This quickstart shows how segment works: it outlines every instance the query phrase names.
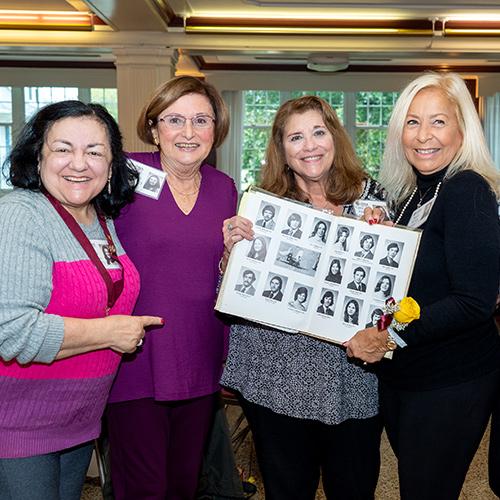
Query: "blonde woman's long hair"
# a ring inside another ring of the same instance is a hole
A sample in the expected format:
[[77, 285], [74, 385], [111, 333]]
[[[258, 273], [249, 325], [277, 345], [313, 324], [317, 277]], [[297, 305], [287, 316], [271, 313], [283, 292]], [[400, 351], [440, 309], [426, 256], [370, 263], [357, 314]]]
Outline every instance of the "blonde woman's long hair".
[[413, 100], [420, 91], [430, 88], [440, 89], [449, 100], [455, 109], [458, 125], [463, 138], [461, 146], [452, 160], [444, 178], [449, 178], [461, 171], [470, 170], [482, 176], [495, 194], [498, 200], [500, 196], [500, 175], [494, 164], [488, 149], [482, 127], [470, 93], [461, 77], [454, 73], [445, 73], [427, 72], [414, 80], [404, 89], [396, 103], [389, 122], [387, 138], [380, 176], [380, 180], [388, 192], [389, 198], [398, 205], [411, 194], [416, 185], [416, 176], [404, 153], [402, 138], [408, 111]]

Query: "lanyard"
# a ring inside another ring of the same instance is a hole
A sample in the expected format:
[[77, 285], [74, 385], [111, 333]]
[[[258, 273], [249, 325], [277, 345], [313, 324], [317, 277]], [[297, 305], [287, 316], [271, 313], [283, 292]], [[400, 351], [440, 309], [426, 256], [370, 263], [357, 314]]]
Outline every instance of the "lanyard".
[[62, 205], [58, 200], [45, 190], [42, 190], [44, 194], [63, 220], [74, 236], [78, 241], [89, 258], [97, 269], [105, 283], [107, 291], [107, 300], [106, 315], [108, 315], [109, 311], [114, 305], [121, 294], [124, 286], [123, 267], [117, 256], [116, 249], [110, 233], [103, 216], [99, 215], [97, 216], [102, 229], [106, 237], [111, 257], [120, 267], [121, 271], [121, 276], [117, 281], [113, 281], [109, 273], [97, 255], [91, 243], [79, 225], [74, 218]]

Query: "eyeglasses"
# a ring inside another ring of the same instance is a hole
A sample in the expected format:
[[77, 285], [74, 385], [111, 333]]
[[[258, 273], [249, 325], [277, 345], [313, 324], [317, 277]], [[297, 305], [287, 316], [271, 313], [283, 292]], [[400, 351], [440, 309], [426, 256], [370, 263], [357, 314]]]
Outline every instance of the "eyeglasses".
[[207, 129], [213, 126], [215, 120], [212, 116], [203, 114], [194, 116], [190, 118], [181, 115], [175, 114], [168, 114], [157, 120], [163, 122], [168, 128], [176, 130], [185, 128], [187, 119], [191, 121], [193, 128], [200, 129]]

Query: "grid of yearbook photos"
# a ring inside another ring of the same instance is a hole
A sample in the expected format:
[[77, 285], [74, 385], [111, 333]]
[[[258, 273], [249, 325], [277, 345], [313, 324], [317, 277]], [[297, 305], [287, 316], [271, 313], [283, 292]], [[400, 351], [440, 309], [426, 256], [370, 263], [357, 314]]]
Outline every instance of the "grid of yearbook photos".
[[238, 213], [254, 222], [255, 238], [251, 241], [243, 241], [235, 245], [224, 278], [216, 307], [220, 311], [286, 330], [308, 334], [336, 342], [342, 342], [353, 336], [358, 330], [375, 325], [383, 310], [385, 302], [390, 296], [400, 300], [406, 294], [420, 237], [420, 231], [382, 225], [371, 225], [351, 217], [338, 217], [289, 200], [283, 199], [259, 190], [252, 190], [244, 194]]

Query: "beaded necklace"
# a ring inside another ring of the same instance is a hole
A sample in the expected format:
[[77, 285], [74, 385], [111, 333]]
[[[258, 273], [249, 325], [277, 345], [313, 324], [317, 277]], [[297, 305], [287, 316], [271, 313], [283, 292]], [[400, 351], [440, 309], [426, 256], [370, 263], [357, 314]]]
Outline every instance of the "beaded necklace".
[[[412, 200], [414, 196], [417, 192], [418, 191], [418, 187], [417, 185], [408, 199], [398, 217], [395, 222], [395, 225], [397, 225], [401, 219]], [[442, 183], [442, 181], [440, 181], [436, 186], [434, 194], [433, 199], [438, 195], [440, 187]], [[427, 193], [430, 190], [427, 190], [422, 197], [417, 206], [419, 209], [423, 199], [423, 198]]]

